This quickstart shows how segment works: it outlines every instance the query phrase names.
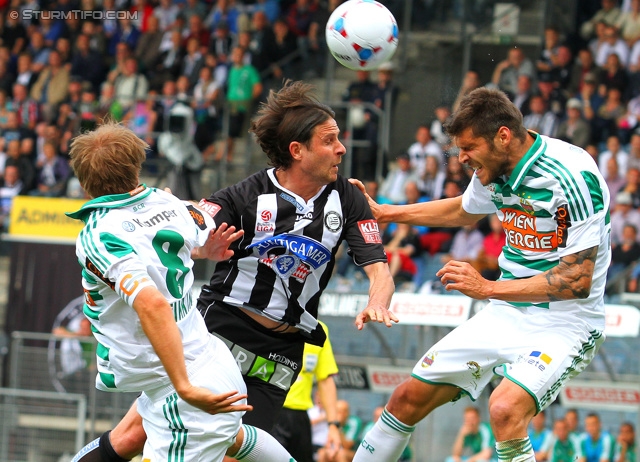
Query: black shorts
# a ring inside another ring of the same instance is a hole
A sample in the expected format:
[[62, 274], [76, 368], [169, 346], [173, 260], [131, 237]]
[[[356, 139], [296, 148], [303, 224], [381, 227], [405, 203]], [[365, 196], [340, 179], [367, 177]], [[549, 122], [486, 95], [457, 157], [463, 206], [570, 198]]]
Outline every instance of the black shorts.
[[297, 462], [313, 462], [314, 447], [312, 443], [312, 434], [310, 420], [306, 411], [283, 408], [273, 429], [273, 435], [278, 442], [286, 449]]
[[298, 333], [276, 333], [258, 323], [237, 308], [216, 301], [207, 308], [207, 304], [198, 299], [198, 308], [204, 316], [209, 332], [217, 336], [227, 344], [238, 364], [247, 387], [248, 402], [254, 409], [243, 416], [243, 422], [262, 429], [270, 433], [281, 409], [291, 384], [294, 383], [301, 369], [304, 345], [304, 337]]
[[230, 114], [229, 119], [229, 138], [238, 138], [242, 136], [242, 129], [244, 125], [245, 116], [245, 112], [238, 112]]

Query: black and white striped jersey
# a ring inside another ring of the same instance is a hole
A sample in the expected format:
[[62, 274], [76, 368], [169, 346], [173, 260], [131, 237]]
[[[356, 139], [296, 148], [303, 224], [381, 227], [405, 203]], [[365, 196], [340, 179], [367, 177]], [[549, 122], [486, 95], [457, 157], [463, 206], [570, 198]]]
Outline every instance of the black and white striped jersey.
[[[342, 177], [324, 187], [308, 202], [279, 184], [273, 169], [265, 169], [235, 185], [215, 193], [207, 200], [201, 201], [201, 206], [209, 211], [218, 225], [224, 222], [244, 230], [244, 237], [231, 245], [235, 253], [231, 260], [218, 263], [209, 284], [202, 288], [200, 306], [209, 306], [216, 301], [253, 310], [273, 320], [281, 321], [310, 333], [316, 328], [319, 299], [331, 276], [337, 251], [341, 242], [346, 239], [352, 252], [354, 262], [360, 266], [387, 261], [376, 222], [363, 194]], [[205, 320], [209, 310], [201, 308]]]

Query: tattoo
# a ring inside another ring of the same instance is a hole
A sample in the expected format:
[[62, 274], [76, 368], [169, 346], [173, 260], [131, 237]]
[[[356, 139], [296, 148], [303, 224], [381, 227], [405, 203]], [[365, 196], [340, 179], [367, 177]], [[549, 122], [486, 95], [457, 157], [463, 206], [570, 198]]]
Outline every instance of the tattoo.
[[555, 301], [575, 299], [582, 299], [588, 297], [590, 293], [593, 274], [597, 255], [598, 247], [596, 246], [561, 258], [557, 266], [546, 272], [545, 276], [549, 284], [549, 301]]

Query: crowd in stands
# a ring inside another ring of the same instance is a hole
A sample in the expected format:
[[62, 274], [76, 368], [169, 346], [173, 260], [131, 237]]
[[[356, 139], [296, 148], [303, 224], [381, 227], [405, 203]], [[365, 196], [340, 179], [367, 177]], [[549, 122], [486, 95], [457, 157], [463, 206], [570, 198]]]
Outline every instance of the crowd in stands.
[[[167, 130], [167, 114], [178, 101], [184, 101], [193, 109], [195, 121], [194, 143], [206, 159], [219, 160], [233, 157], [234, 138], [241, 136], [246, 123], [246, 115], [271, 87], [281, 83], [283, 79], [308, 77], [321, 70], [325, 57], [320, 51], [329, 12], [338, 2], [321, 3], [314, 0], [258, 0], [241, 3], [233, 0], [102, 0], [67, 0], [35, 1], [17, 0], [5, 3], [0, 11], [0, 176], [2, 180], [0, 220], [5, 225], [12, 198], [17, 194], [48, 196], [83, 196], [66, 162], [70, 140], [81, 131], [90, 129], [106, 118], [122, 121], [150, 144], [149, 159], [159, 156], [158, 134]], [[228, 135], [227, 143], [216, 151], [216, 138]], [[228, 129], [222, 134], [223, 117], [229, 117]]]
[[[635, 461], [636, 442], [634, 425], [629, 422], [622, 422], [616, 430], [617, 434], [611, 433], [602, 428], [600, 417], [597, 413], [587, 413], [584, 419], [584, 432], [580, 428], [579, 415], [575, 409], [570, 409], [561, 417], [549, 422], [545, 411], [540, 412], [533, 418], [529, 427], [528, 434], [535, 453], [535, 459], [539, 462], [628, 462]], [[476, 407], [467, 407], [463, 415], [463, 421], [452, 449], [452, 454], [446, 462], [477, 461], [497, 461], [494, 448], [495, 441], [490, 426], [481, 420], [480, 410]]]

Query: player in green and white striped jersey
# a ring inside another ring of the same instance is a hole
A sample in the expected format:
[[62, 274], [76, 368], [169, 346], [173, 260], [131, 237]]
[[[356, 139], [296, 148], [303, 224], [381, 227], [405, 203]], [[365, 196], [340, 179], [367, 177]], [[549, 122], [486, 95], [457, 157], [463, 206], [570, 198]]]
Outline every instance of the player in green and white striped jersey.
[[377, 425], [364, 438], [353, 462], [397, 460], [415, 425], [435, 408], [466, 394], [474, 401], [496, 373], [505, 378], [491, 395], [489, 406], [491, 424], [496, 441], [496, 452], [500, 461], [534, 462], [535, 458], [527, 427], [532, 417], [552, 403], [563, 385], [587, 366], [604, 340], [604, 293], [606, 273], [610, 260], [610, 228], [608, 188], [593, 159], [581, 148], [525, 130], [520, 112], [502, 91], [480, 88], [467, 95], [445, 128], [459, 148], [459, 160], [476, 171], [469, 186], [461, 197], [403, 206], [379, 205], [368, 198], [378, 222], [396, 222], [428, 226], [462, 226], [474, 223], [492, 212], [500, 218], [507, 237], [499, 262], [501, 276], [498, 281], [487, 281], [467, 262], [450, 261], [437, 273], [446, 289], [459, 291], [472, 298], [491, 300], [486, 307], [431, 348], [414, 367], [412, 376], [395, 390]]
[[[239, 460], [285, 462], [294, 460], [268, 433], [241, 423], [241, 416], [252, 407], [246, 404], [246, 388], [233, 356], [222, 341], [208, 333], [204, 321], [194, 305], [191, 295], [193, 258], [225, 259], [232, 255], [227, 246], [243, 234], [223, 225], [217, 230], [210, 216], [166, 192], [138, 184], [140, 168], [146, 157], [147, 144], [128, 129], [116, 124], [108, 124], [74, 139], [70, 153], [72, 166], [83, 188], [93, 198], [70, 216], [86, 223], [77, 240], [77, 255], [82, 268], [82, 280], [86, 300], [84, 312], [91, 322], [91, 329], [97, 340], [98, 370], [96, 388], [107, 391], [142, 391], [136, 403], [147, 435], [143, 458], [155, 461], [221, 461], [227, 452]], [[106, 441], [102, 438], [89, 444], [74, 460], [82, 461], [101, 460], [100, 448]]]

